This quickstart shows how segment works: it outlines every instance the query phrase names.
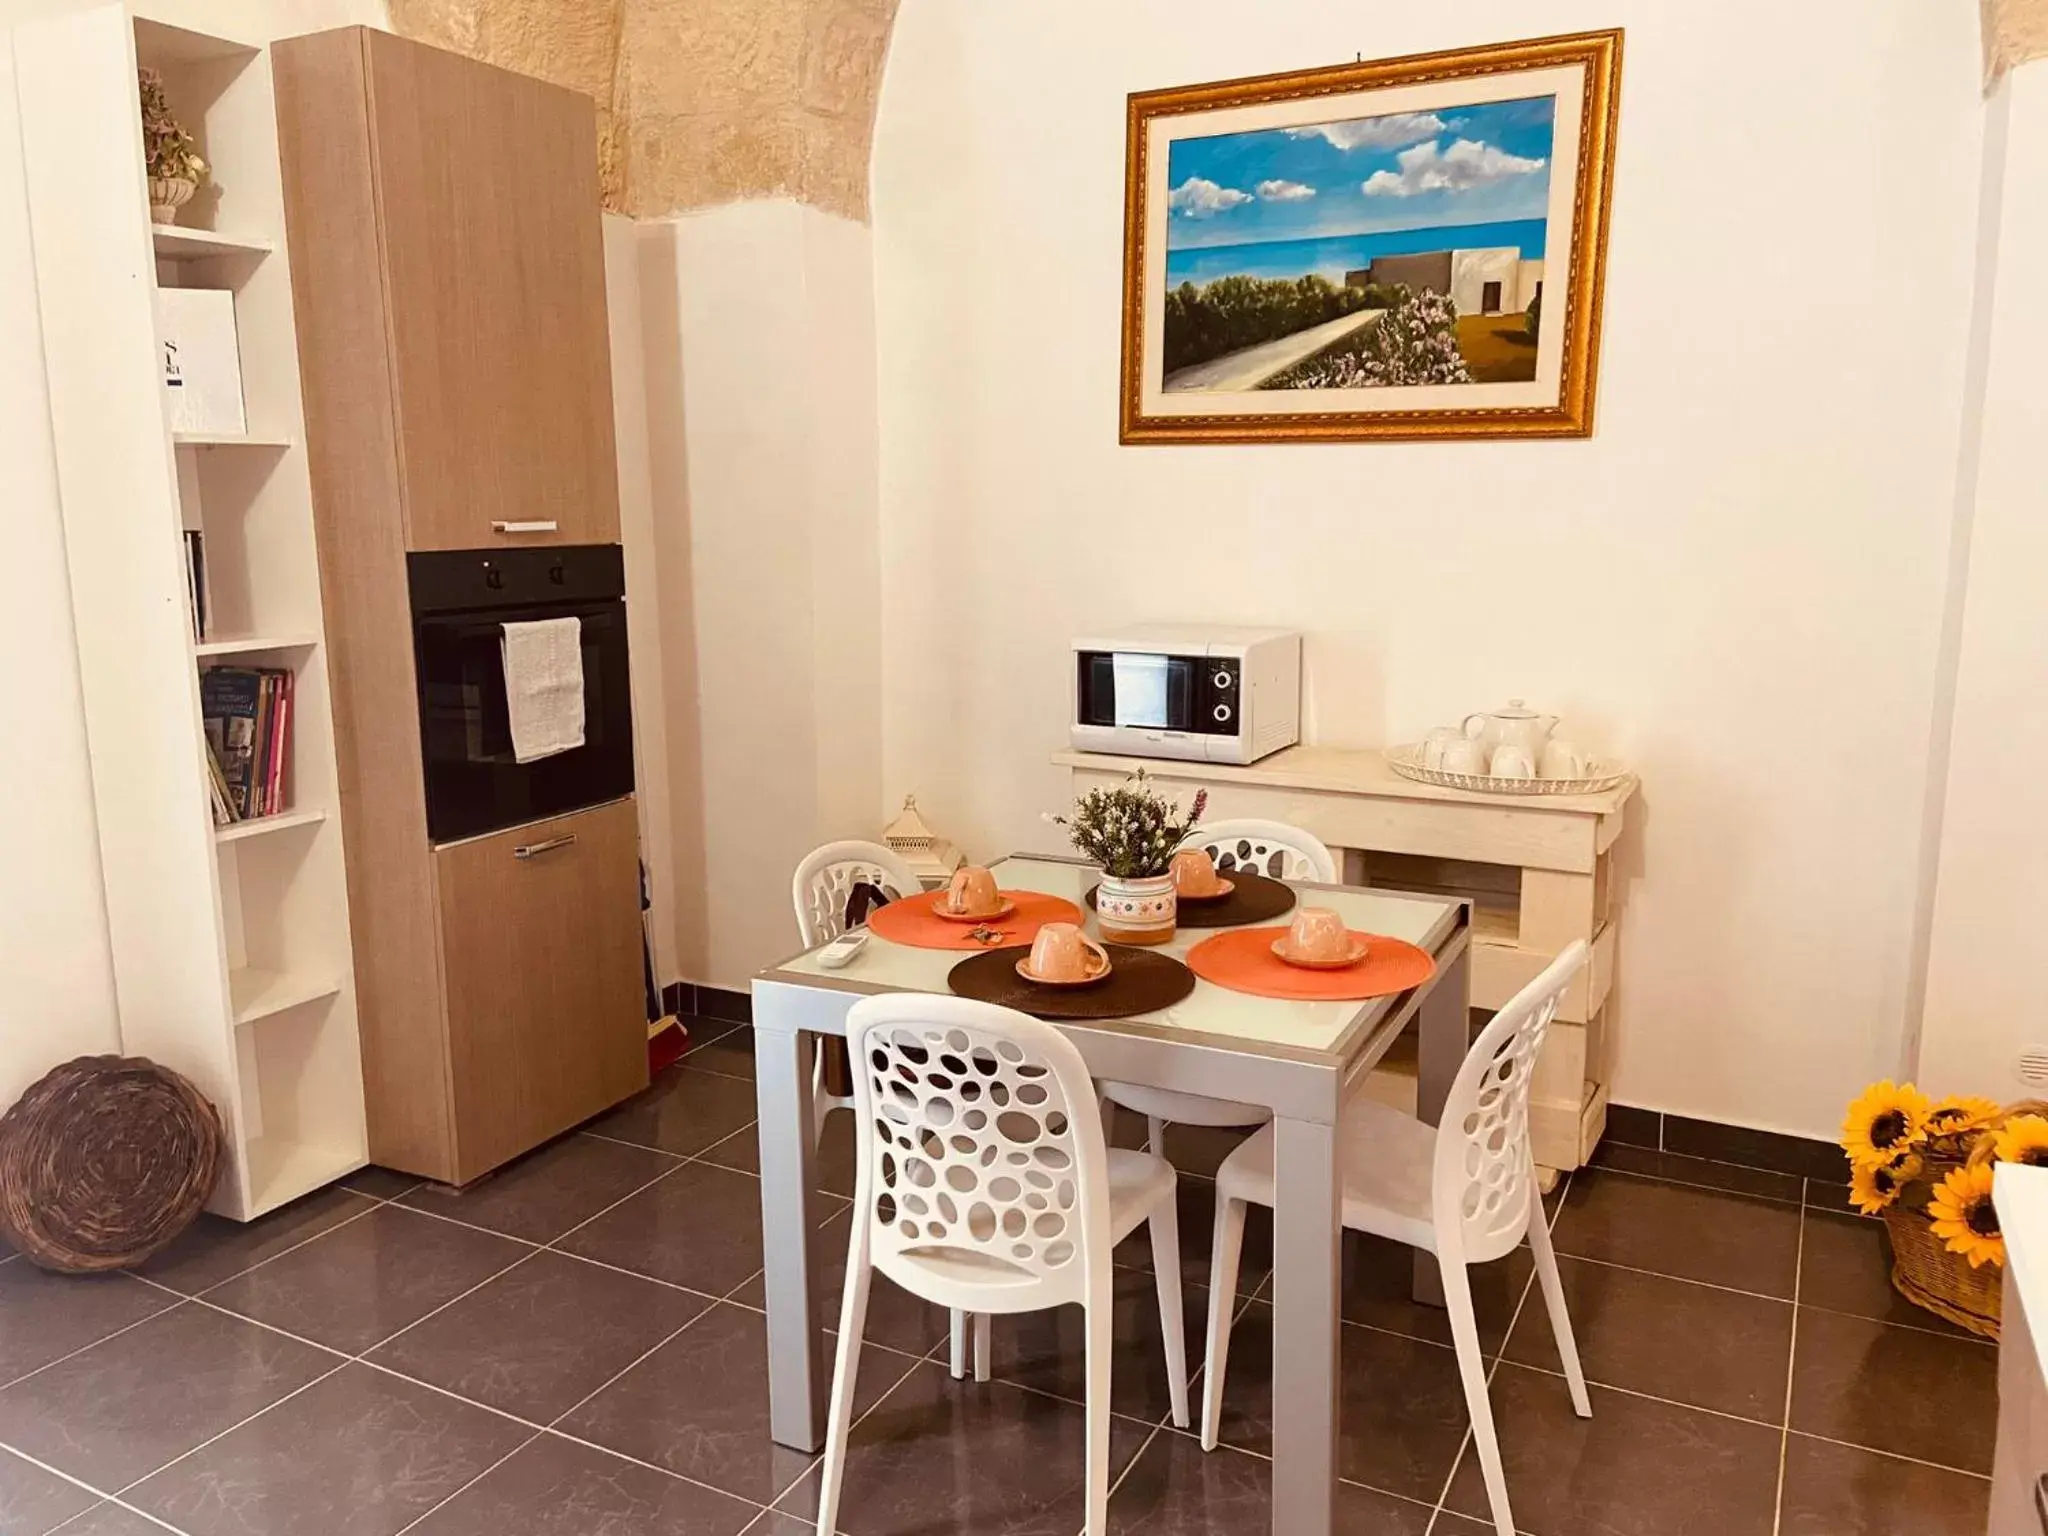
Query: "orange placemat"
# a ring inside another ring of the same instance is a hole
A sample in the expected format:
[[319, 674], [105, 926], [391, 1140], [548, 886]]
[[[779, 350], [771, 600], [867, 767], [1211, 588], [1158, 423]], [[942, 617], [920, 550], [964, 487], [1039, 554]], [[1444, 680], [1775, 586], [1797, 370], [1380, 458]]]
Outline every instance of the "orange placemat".
[[1357, 965], [1338, 970], [1314, 970], [1288, 965], [1272, 953], [1271, 944], [1288, 930], [1277, 926], [1227, 930], [1197, 944], [1186, 956], [1186, 963], [1199, 977], [1232, 990], [1259, 996], [1297, 1000], [1363, 1000], [1405, 991], [1431, 979], [1436, 964], [1428, 952], [1404, 940], [1352, 931], [1353, 937], [1367, 940], [1367, 954]]
[[987, 924], [986, 930], [998, 936], [992, 939], [971, 937], [978, 925], [941, 918], [931, 910], [933, 901], [947, 893], [939, 892], [909, 897], [871, 911], [868, 921], [870, 931], [895, 943], [926, 949], [969, 951], [1030, 944], [1041, 926], [1054, 922], [1083, 923], [1083, 913], [1071, 900], [1032, 891], [1005, 890], [999, 894], [1016, 905], [1013, 913]]

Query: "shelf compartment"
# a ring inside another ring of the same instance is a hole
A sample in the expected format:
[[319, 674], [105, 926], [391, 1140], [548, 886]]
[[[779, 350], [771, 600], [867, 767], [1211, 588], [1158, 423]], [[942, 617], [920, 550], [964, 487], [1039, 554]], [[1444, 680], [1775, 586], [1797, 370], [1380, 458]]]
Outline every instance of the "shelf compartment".
[[325, 820], [328, 812], [318, 807], [292, 810], [268, 816], [253, 818], [213, 828], [216, 843], [234, 843], [273, 832], [317, 824]]
[[153, 223], [151, 227], [155, 254], [159, 260], [179, 262], [231, 257], [258, 259], [271, 253], [275, 247], [270, 241], [238, 236], [201, 228]]
[[340, 981], [332, 976], [271, 971], [252, 967], [231, 970], [229, 974], [230, 993], [235, 1025], [244, 1026], [296, 1007], [337, 995], [340, 990]]
[[296, 634], [234, 636], [219, 637], [195, 643], [193, 649], [195, 656], [203, 658], [232, 656], [263, 652], [309, 649], [321, 643], [318, 634], [302, 633]]
[[250, 1191], [249, 1215], [251, 1219], [330, 1184], [368, 1165], [363, 1148], [339, 1149], [264, 1136], [250, 1142], [246, 1151]]
[[224, 434], [173, 432], [173, 443], [179, 447], [206, 448], [229, 448], [242, 447], [273, 450], [289, 449], [294, 439], [285, 435], [243, 434]]

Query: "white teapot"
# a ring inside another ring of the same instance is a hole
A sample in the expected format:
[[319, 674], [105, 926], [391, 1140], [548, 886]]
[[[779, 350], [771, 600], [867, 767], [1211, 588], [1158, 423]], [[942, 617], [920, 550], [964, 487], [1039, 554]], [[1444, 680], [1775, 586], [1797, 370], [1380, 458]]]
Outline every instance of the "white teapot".
[[1510, 758], [1529, 765], [1512, 776], [1533, 776], [1544, 759], [1544, 748], [1559, 723], [1559, 717], [1530, 711], [1522, 700], [1516, 699], [1499, 711], [1473, 713], [1462, 722], [1465, 736], [1478, 742], [1489, 763], [1506, 749]]

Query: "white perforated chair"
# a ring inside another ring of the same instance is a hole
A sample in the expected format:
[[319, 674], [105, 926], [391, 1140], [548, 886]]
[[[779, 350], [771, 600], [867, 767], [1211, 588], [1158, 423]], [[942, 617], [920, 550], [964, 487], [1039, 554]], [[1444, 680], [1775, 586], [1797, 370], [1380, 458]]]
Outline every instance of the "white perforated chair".
[[[1590, 953], [1578, 940], [1502, 1008], [1474, 1042], [1453, 1081], [1438, 1127], [1364, 1098], [1344, 1105], [1340, 1133], [1343, 1225], [1433, 1252], [1438, 1258], [1472, 1431], [1499, 1536], [1515, 1536], [1488, 1393], [1467, 1267], [1509, 1254], [1527, 1236], [1576, 1414], [1590, 1418], [1591, 1409], [1535, 1176], [1527, 1121], [1531, 1076], [1558, 1001]], [[1246, 1205], [1274, 1203], [1274, 1137], [1269, 1127], [1243, 1143], [1219, 1167], [1201, 1441], [1208, 1450], [1217, 1443], [1229, 1339], [1230, 1309], [1212, 1298], [1234, 1298]]]
[[[1253, 819], [1217, 821], [1183, 841], [1182, 849], [1206, 849], [1221, 872], [1242, 868], [1277, 879], [1335, 883], [1338, 865], [1330, 849], [1311, 833], [1284, 823]], [[1261, 1106], [1140, 1085], [1112, 1082], [1101, 1085], [1102, 1098], [1146, 1116], [1149, 1147], [1154, 1151], [1164, 1153], [1163, 1129], [1166, 1122], [1215, 1127], [1256, 1127], [1270, 1120], [1270, 1110]]]
[[[1188, 1421], [1174, 1169], [1158, 1156], [1106, 1147], [1088, 1071], [1077, 1049], [1049, 1024], [1006, 1008], [957, 997], [893, 993], [861, 1000], [848, 1013], [859, 1161], [817, 1523], [821, 1536], [835, 1531], [871, 1271], [933, 1303], [976, 1314], [977, 1334], [985, 1336], [989, 1314], [1027, 1312], [1075, 1302], [1084, 1308], [1087, 1442], [1085, 1536], [1105, 1536], [1109, 1465], [1113, 1244], [1149, 1222], [1173, 1418], [1183, 1428]], [[986, 1378], [986, 1350], [978, 1347], [977, 1379]]]

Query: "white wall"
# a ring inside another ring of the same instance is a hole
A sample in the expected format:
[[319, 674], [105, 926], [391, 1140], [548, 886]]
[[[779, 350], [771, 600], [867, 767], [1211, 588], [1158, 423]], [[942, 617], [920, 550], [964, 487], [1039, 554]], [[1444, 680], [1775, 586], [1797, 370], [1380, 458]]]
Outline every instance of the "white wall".
[[788, 201], [738, 203], [640, 226], [641, 291], [656, 557], [661, 571], [676, 951], [685, 978], [743, 990], [750, 974], [795, 948], [789, 873], [808, 849], [834, 837], [874, 836], [881, 824], [872, 277], [866, 228]]
[[[1063, 790], [1045, 755], [1062, 740], [1068, 694], [1063, 647], [1078, 628], [1161, 616], [1292, 623], [1307, 632], [1308, 734], [1323, 743], [1380, 744], [1514, 694], [1563, 712], [1576, 735], [1641, 767], [1640, 821], [1627, 846], [1616, 1100], [1814, 1135], [1833, 1133], [1845, 1095], [1901, 1062], [1924, 779], [1970, 301], [1980, 114], [1975, 16], [1964, 6], [1483, 0], [1454, 8], [1337, 7], [1311, 0], [1154, 0], [1016, 7], [905, 0], [883, 91], [875, 164], [875, 258], [880, 370], [885, 782], [917, 789], [934, 822], [980, 855], [1050, 841], [1037, 817]], [[1136, 89], [1614, 24], [1628, 28], [1597, 434], [1588, 442], [1119, 448], [1116, 433], [1124, 93]]]
[[0, 30], [0, 417], [8, 422], [7, 451], [0, 454], [0, 503], [8, 550], [7, 596], [0, 604], [0, 785], [0, 803], [10, 807], [5, 857], [0, 859], [0, 1111], [47, 1069], [72, 1056], [118, 1050], [119, 1038], [65, 552], [43, 371], [42, 341], [30, 242], [10, 37]]
[[1939, 821], [1920, 1067], [1923, 1083], [1936, 1091], [1972, 1091], [2010, 1098], [2044, 1092], [2016, 1075], [2022, 1048], [2048, 1045], [2048, 1012], [2039, 981], [2043, 926], [2048, 916], [2048, 711], [2041, 704], [2048, 673], [2048, 604], [2043, 601], [2043, 573], [2048, 570], [2048, 517], [2044, 517], [2040, 447], [2048, 435], [2048, 399], [2039, 380], [2039, 360], [2048, 346], [2048, 318], [2037, 289], [2048, 263], [2048, 64], [2035, 63], [2008, 75], [1991, 104], [1985, 180], [1984, 259], [1970, 393], [1982, 405], [1967, 433], [1958, 490], [1959, 556], [1953, 614], [1953, 721]]

